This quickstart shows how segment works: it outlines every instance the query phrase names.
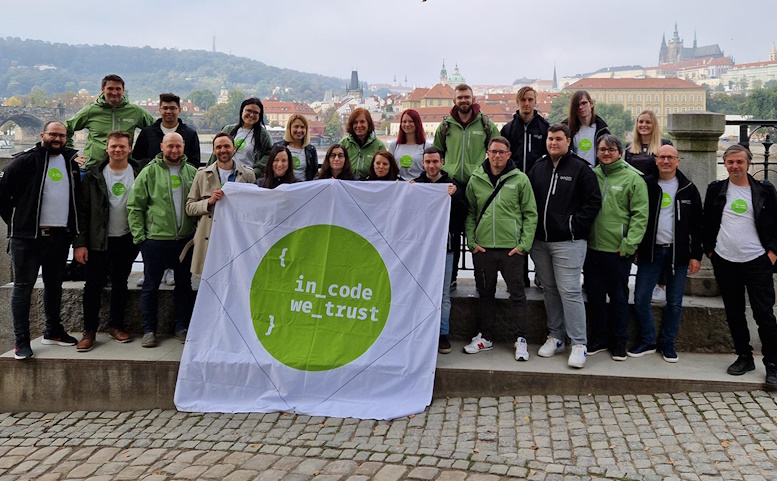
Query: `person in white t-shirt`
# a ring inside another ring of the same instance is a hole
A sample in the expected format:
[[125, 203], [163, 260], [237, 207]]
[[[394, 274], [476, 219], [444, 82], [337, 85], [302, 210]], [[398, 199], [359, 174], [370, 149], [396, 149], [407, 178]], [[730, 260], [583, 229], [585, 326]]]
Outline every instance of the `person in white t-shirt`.
[[723, 299], [727, 320], [738, 359], [726, 369], [729, 375], [742, 375], [755, 369], [753, 354], [745, 311], [745, 288], [748, 294], [753, 315], [762, 344], [763, 361], [766, 369], [766, 385], [773, 389], [777, 388], [777, 320], [773, 312], [775, 297], [773, 278], [773, 267], [777, 257], [777, 192], [772, 184], [766, 181], [756, 181], [748, 172], [752, 159], [751, 151], [736, 143], [725, 150], [723, 157], [728, 179], [712, 182], [707, 188], [704, 207], [704, 250], [712, 261], [715, 275]]
[[404, 179], [409, 180], [418, 178], [424, 170], [423, 165], [423, 156], [424, 150], [433, 144], [427, 141], [421, 118], [418, 112], [412, 109], [407, 109], [400, 114], [400, 128], [396, 140], [391, 141], [387, 150], [395, 157], [399, 168], [399, 176]]
[[605, 121], [595, 114], [594, 101], [587, 91], [576, 91], [571, 98], [569, 112], [569, 116], [562, 123], [567, 124], [573, 137], [570, 150], [585, 160], [593, 167], [597, 164], [596, 147], [596, 140], [602, 135], [610, 132]]
[[139, 249], [134, 243], [129, 226], [126, 206], [132, 186], [140, 168], [137, 162], [130, 158], [130, 134], [123, 131], [113, 131], [107, 135], [107, 150], [109, 158], [99, 164], [94, 165], [85, 173], [78, 202], [79, 234], [73, 242], [75, 260], [86, 265], [86, 279], [83, 296], [84, 332], [77, 346], [79, 353], [93, 349], [100, 322], [99, 315], [102, 287], [107, 275], [111, 275], [110, 312], [108, 322], [108, 333], [116, 342], [125, 343], [133, 340], [124, 325], [128, 293], [127, 281]]
[[298, 114], [292, 114], [289, 118], [286, 127], [285, 135], [283, 140], [274, 145], [286, 147], [290, 150], [294, 177], [299, 181], [308, 181], [314, 179], [319, 169], [319, 165], [317, 155], [317, 150], [310, 142], [310, 128], [308, 119], [304, 115]]

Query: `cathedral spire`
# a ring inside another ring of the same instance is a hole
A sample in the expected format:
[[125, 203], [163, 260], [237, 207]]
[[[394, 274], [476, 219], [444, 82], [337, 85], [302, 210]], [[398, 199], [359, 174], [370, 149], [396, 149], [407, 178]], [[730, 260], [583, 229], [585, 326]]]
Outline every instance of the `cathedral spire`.
[[554, 61], [553, 79], [552, 84], [552, 90], [554, 91], [558, 91], [558, 84], [556, 66], [556, 62]]

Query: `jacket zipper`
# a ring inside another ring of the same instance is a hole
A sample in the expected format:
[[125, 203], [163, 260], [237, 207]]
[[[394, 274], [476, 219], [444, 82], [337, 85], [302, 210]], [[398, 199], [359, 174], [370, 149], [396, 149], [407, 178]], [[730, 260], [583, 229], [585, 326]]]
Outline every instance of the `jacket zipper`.
[[49, 154], [47, 149], [46, 151], [46, 156], [44, 164], [44, 168], [42, 172], [42, 177], [40, 187], [37, 207], [36, 220], [36, 231], [34, 239], [37, 239], [40, 229], [40, 217], [41, 213], [42, 197], [45, 181], [45, 177], [48, 170], [49, 160]]
[[75, 235], [79, 235], [79, 225], [77, 213], [78, 209], [76, 203], [75, 191], [74, 182], [74, 178], [73, 173], [68, 164], [73, 161], [77, 157], [77, 153], [66, 163], [66, 167], [70, 175], [70, 181], [71, 195], [70, 202], [72, 203], [73, 211], [74, 215]]
[[557, 182], [556, 175], [556, 166], [554, 166], [552, 171], [550, 183], [548, 193], [546, 197], [544, 213], [543, 214], [543, 227], [545, 231], [546, 236], [545, 241], [547, 242], [549, 237], [547, 227], [547, 213], [549, 202], [550, 197], [555, 188], [554, 186], [554, 182]]
[[[527, 145], [529, 141], [528, 134], [528, 124], [524, 124], [524, 142], [523, 165], [523, 172], [526, 173], [527, 159]], [[532, 151], [531, 150], [531, 146], [529, 144], [528, 146], [528, 152]]]

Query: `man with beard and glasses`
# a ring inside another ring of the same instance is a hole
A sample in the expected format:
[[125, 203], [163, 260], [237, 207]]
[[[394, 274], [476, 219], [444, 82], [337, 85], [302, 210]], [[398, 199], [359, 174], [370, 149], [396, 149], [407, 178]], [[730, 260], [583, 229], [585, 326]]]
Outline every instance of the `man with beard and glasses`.
[[[486, 158], [486, 152], [491, 139], [500, 135], [499, 131], [495, 124], [480, 111], [481, 107], [476, 101], [471, 87], [466, 84], [458, 84], [454, 90], [454, 104], [449, 115], [444, 117], [435, 133], [433, 145], [441, 151], [441, 157], [445, 159], [443, 170], [447, 172], [449, 176], [466, 188], [472, 174], [483, 162]], [[456, 289], [457, 269], [461, 248], [461, 236], [464, 232], [458, 232], [453, 237], [452, 247], [454, 254], [454, 264], [451, 283], [451, 290]]]
[[42, 343], [46, 345], [75, 346], [78, 340], [68, 334], [63, 327], [60, 310], [63, 278], [71, 240], [77, 233], [76, 193], [80, 187], [79, 165], [75, 162], [77, 151], [65, 147], [67, 132], [65, 125], [57, 121], [50, 121], [44, 125], [41, 140], [36, 146], [15, 156], [11, 162], [0, 174], [0, 215], [9, 227], [10, 244], [9, 249], [13, 266], [14, 284], [11, 296], [11, 310], [14, 326], [16, 359], [23, 360], [33, 357], [30, 341], [29, 313], [32, 293], [40, 268], [42, 268], [44, 288], [43, 298], [46, 326]]

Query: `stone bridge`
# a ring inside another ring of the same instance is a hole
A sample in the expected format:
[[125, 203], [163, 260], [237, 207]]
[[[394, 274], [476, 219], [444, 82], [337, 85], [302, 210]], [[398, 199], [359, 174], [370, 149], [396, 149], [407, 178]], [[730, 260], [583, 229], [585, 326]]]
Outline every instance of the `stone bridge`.
[[63, 107], [18, 107], [0, 106], [0, 127], [10, 121], [17, 125], [22, 131], [16, 135], [16, 141], [24, 141], [36, 139], [41, 132], [43, 125], [50, 120], [58, 120], [63, 122], [71, 116], [73, 112]]

